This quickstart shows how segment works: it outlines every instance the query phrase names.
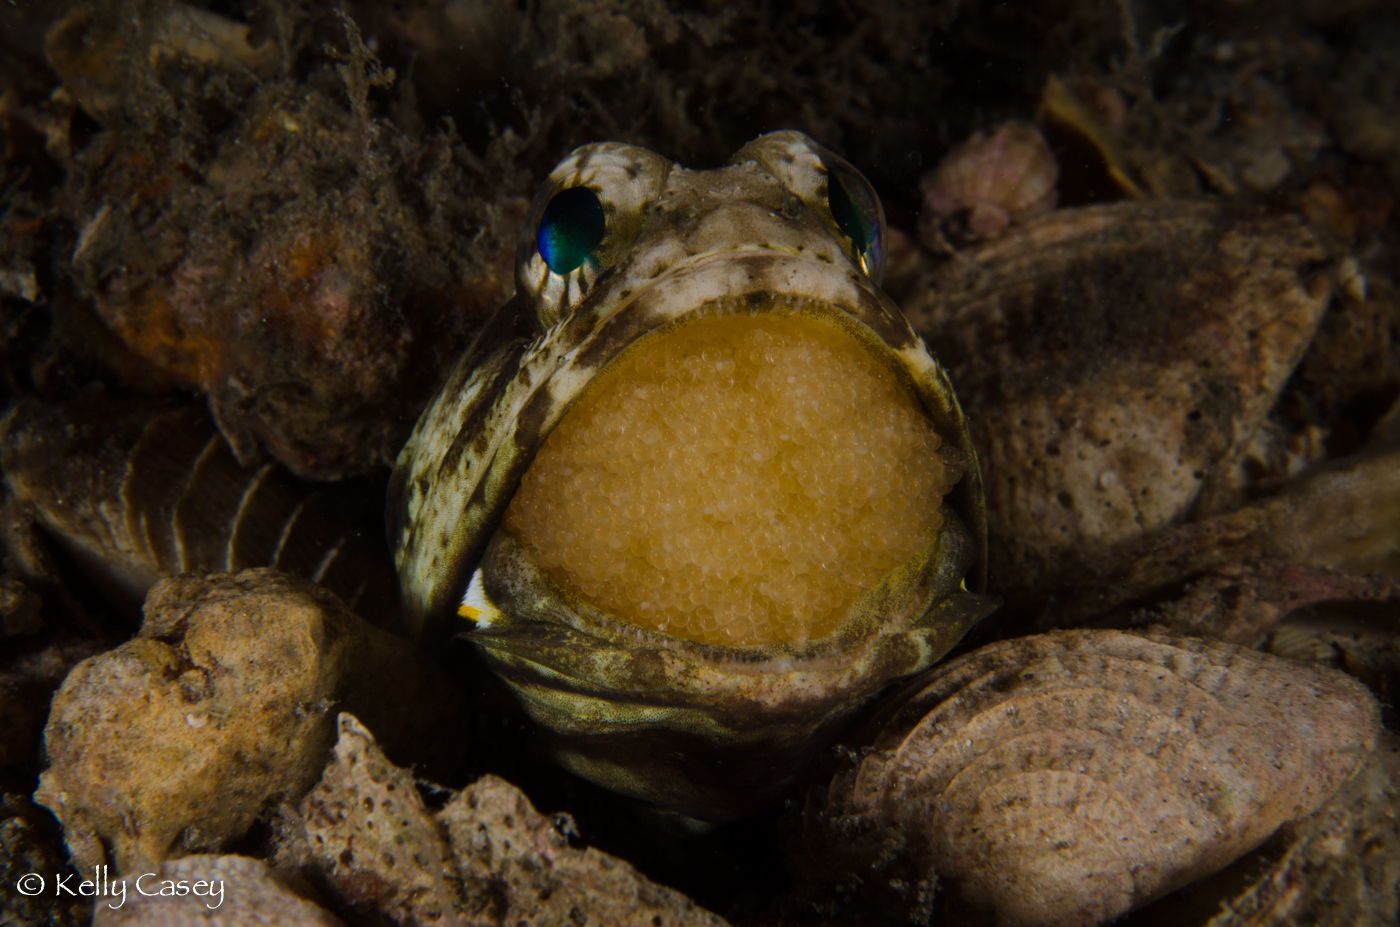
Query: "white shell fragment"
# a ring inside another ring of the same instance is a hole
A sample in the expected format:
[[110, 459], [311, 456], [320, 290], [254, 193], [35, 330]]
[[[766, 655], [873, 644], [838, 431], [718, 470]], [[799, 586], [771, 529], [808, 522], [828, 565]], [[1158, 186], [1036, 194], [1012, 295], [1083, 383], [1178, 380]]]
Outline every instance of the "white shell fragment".
[[1088, 925], [1101, 923], [1221, 868], [1261, 843], [1283, 823], [1311, 813], [1347, 782], [1374, 748], [1379, 728], [1379, 706], [1366, 688], [1349, 676], [1225, 644], [1103, 631], [1073, 631], [996, 643], [925, 674], [871, 725], [880, 725], [868, 752], [832, 783], [819, 825], [830, 836], [872, 830], [885, 836], [869, 843], [885, 852], [893, 845], [927, 887], [938, 885], [934, 908], [964, 907], [1002, 925]]

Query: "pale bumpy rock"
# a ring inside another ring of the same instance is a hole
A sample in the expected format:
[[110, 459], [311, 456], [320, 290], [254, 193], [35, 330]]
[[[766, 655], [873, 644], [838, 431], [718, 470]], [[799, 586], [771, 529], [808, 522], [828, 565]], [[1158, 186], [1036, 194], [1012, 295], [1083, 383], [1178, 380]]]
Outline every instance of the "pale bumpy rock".
[[1379, 735], [1379, 706], [1364, 686], [1348, 676], [1224, 644], [1104, 631], [1074, 631], [1001, 642], [930, 671], [914, 682], [866, 728], [867, 750], [853, 754], [824, 795], [815, 793], [805, 814], [814, 857], [838, 883], [867, 872], [868, 890], [886, 905], [925, 915], [936, 879], [935, 912], [987, 917], [1002, 925], [1098, 925], [1227, 865], [1265, 840], [1283, 823], [1316, 812], [1366, 761]]
[[124, 889], [117, 894], [110, 879], [102, 885], [107, 894], [97, 900], [91, 927], [345, 927], [341, 920], [295, 891], [290, 881], [259, 860], [240, 856], [197, 855], [163, 863], [148, 874], [134, 873], [124, 879]]
[[1137, 535], [1237, 505], [1239, 488], [1223, 477], [1234, 473], [1317, 327], [1335, 283], [1329, 252], [1301, 222], [1256, 210], [1210, 203], [1129, 203], [1057, 211], [1020, 225], [932, 271], [904, 307], [915, 327], [947, 365], [972, 428], [987, 495], [992, 586], [1006, 591], [1031, 586], [1081, 558], [1092, 558]]
[[724, 927], [725, 922], [677, 892], [652, 883], [625, 862], [598, 851], [571, 847], [565, 833], [572, 825], [538, 814], [518, 788], [489, 775], [457, 793], [439, 813], [428, 811], [411, 774], [390, 764], [366, 729], [353, 716], [341, 714], [333, 761], [301, 805], [304, 834], [283, 851], [322, 878], [353, 911], [395, 925], [508, 925], [522, 927]]
[[461, 738], [443, 735], [444, 719], [461, 715], [460, 697], [431, 663], [407, 642], [365, 624], [325, 589], [268, 568], [235, 574], [185, 575], [162, 581], [149, 593], [143, 627], [135, 639], [78, 665], [55, 696], [45, 736], [50, 765], [35, 796], [60, 819], [75, 864], [81, 871], [108, 861], [122, 874], [197, 850], [215, 848], [240, 835], [270, 806], [296, 800], [316, 782], [335, 737], [335, 707], [352, 707], [383, 733], [393, 755], [426, 763], [445, 775], [456, 764]]
[[690, 324], [627, 355], [562, 420], [536, 458], [506, 516], [506, 526], [593, 603], [631, 622], [699, 642], [744, 646], [820, 638], [833, 630], [859, 594], [922, 547], [941, 520], [938, 505], [957, 475], [938, 452], [941, 440], [917, 404], [855, 341], [833, 327], [798, 318], [728, 316]]

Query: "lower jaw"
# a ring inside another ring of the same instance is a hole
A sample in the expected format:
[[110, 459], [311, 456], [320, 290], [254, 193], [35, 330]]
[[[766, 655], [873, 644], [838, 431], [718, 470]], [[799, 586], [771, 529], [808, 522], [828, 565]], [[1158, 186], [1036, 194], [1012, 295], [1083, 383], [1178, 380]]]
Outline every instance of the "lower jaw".
[[816, 754], [840, 736], [859, 709], [893, 680], [930, 667], [996, 605], [994, 600], [962, 591], [962, 578], [977, 557], [976, 545], [957, 515], [944, 507], [944, 520], [914, 555], [859, 595], [836, 630], [820, 640], [739, 647], [711, 646], [642, 627], [590, 604], [559, 582], [509, 531], [499, 529], [487, 549], [467, 594], [476, 627], [466, 634], [539, 726], [550, 752], [568, 769], [604, 787], [699, 819], [721, 821], [741, 818], [770, 804]]

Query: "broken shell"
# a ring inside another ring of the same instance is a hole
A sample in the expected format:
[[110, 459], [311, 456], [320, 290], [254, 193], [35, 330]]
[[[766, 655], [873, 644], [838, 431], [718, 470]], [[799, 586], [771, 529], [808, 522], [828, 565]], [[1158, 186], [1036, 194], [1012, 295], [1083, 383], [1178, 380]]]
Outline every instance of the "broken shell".
[[1081, 81], [1072, 86], [1051, 75], [1047, 80], [1043, 93], [1039, 118], [1082, 139], [1098, 152], [1107, 175], [1124, 194], [1136, 198], [1143, 198], [1147, 195], [1135, 178], [1137, 172], [1128, 154], [1127, 142], [1124, 133], [1128, 126], [1127, 104], [1117, 90], [1110, 86]]
[[[1208, 874], [1257, 846], [1284, 822], [1312, 813], [1352, 776], [1373, 749], [1379, 728], [1378, 704], [1362, 684], [1338, 672], [1301, 665], [1226, 644], [1104, 631], [1075, 631], [999, 642], [931, 671], [910, 683], [864, 730], [865, 748], [808, 807], [805, 819], [814, 853], [831, 852], [824, 865], [870, 874], [869, 883], [879, 891], [902, 866], [903, 884], [939, 882], [939, 903], [991, 914], [999, 925], [1098, 924]], [[908, 904], [928, 890], [885, 902]]]
[[[1291, 610], [1313, 603], [1400, 601], [1400, 448], [1336, 460], [1296, 479], [1272, 497], [1221, 516], [1147, 534], [1059, 575], [1048, 585], [1013, 597], [1000, 617], [1003, 634], [1010, 628], [1141, 627], [1145, 622], [1166, 633], [1217, 638], [1233, 643], [1254, 644]], [[1305, 651], [1290, 651], [1278, 655], [1310, 660]], [[1369, 674], [1350, 665], [1348, 669], [1365, 680]]]
[[157, 402], [86, 399], [57, 405], [28, 400], [17, 403], [0, 423], [0, 462], [11, 497], [30, 512], [118, 607], [135, 616], [149, 588], [162, 577], [193, 571], [233, 572], [271, 565], [323, 585], [369, 622], [391, 629], [398, 623], [394, 576], [382, 540], [353, 516], [366, 508], [350, 490], [307, 485], [273, 463], [243, 468], [205, 410]]
[[1058, 164], [1041, 134], [1033, 125], [1010, 121], [989, 134], [978, 132], [949, 154], [920, 184], [927, 205], [938, 216], [945, 219], [966, 212], [966, 232], [977, 239], [995, 235], [1010, 225], [1052, 210], [1057, 200]]
[[947, 364], [960, 392], [983, 464], [996, 586], [1008, 590], [1032, 586], [1081, 558], [1092, 558], [1145, 532], [1233, 507], [1242, 489], [1229, 481], [1313, 335], [1331, 296], [1330, 251], [1301, 221], [1246, 207], [1176, 202], [1127, 202], [1058, 211], [1020, 225], [934, 269], [904, 307], [912, 323]]
[[[555, 753], [568, 768], [608, 787], [705, 818], [737, 817], [764, 805], [863, 703], [893, 679], [928, 667], [992, 606], [963, 588], [964, 575], [981, 585], [982, 490], [965, 422], [943, 371], [879, 287], [885, 231], [877, 198], [855, 169], [796, 132], [763, 136], [715, 171], [691, 172], [639, 148], [609, 144], [582, 147], [555, 169], [536, 200], [517, 261], [518, 289], [418, 423], [390, 482], [388, 519], [409, 621], [425, 637], [441, 633], [455, 613], [537, 722], [556, 735]], [[839, 361], [870, 384], [869, 404], [843, 408], [811, 395], [775, 413], [778, 392], [826, 381]], [[908, 523], [897, 552], [836, 597], [825, 586], [843, 566], [891, 543], [885, 535], [862, 542], [864, 523]], [[601, 461], [617, 496], [589, 503], [575, 475]], [[859, 439], [905, 454], [886, 474], [872, 451], [848, 436], [886, 418], [891, 429]], [[569, 565], [581, 545], [585, 558], [619, 551], [618, 559]], [[925, 467], [907, 494], [898, 481], [913, 466]], [[583, 451], [560, 463], [568, 442], [582, 434]], [[825, 492], [852, 493], [861, 497], [818, 505]], [[818, 522], [844, 506], [843, 522]], [[612, 521], [583, 530], [601, 512]]]
[[572, 847], [567, 836], [574, 826], [568, 815], [542, 816], [518, 788], [490, 774], [456, 792], [435, 811], [424, 802], [421, 773], [394, 767], [368, 729], [348, 712], [338, 717], [339, 736], [320, 781], [301, 802], [298, 824], [307, 869], [350, 910], [370, 916], [355, 923], [530, 925], [534, 927], [576, 927], [588, 924], [611, 927], [727, 927], [726, 923], [678, 892], [651, 882], [628, 863], [593, 848]]

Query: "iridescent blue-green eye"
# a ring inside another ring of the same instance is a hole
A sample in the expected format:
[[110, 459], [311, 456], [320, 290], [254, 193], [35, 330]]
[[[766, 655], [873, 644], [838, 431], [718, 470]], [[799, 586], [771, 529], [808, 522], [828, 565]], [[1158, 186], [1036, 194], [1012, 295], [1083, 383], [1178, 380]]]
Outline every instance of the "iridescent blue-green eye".
[[878, 198], [865, 179], [833, 157], [827, 165], [827, 196], [829, 209], [839, 229], [850, 239], [865, 272], [874, 278], [881, 274], [883, 265], [883, 215]]
[[838, 226], [851, 240], [857, 251], [863, 252], [867, 250], [873, 238], [871, 223], [863, 211], [856, 206], [841, 175], [835, 172], [828, 172], [828, 202], [833, 216]]
[[537, 233], [537, 249], [552, 272], [562, 275], [571, 272], [583, 263], [603, 239], [606, 228], [606, 218], [602, 204], [597, 195], [588, 187], [578, 186], [561, 191], [552, 198], [542, 214]]

